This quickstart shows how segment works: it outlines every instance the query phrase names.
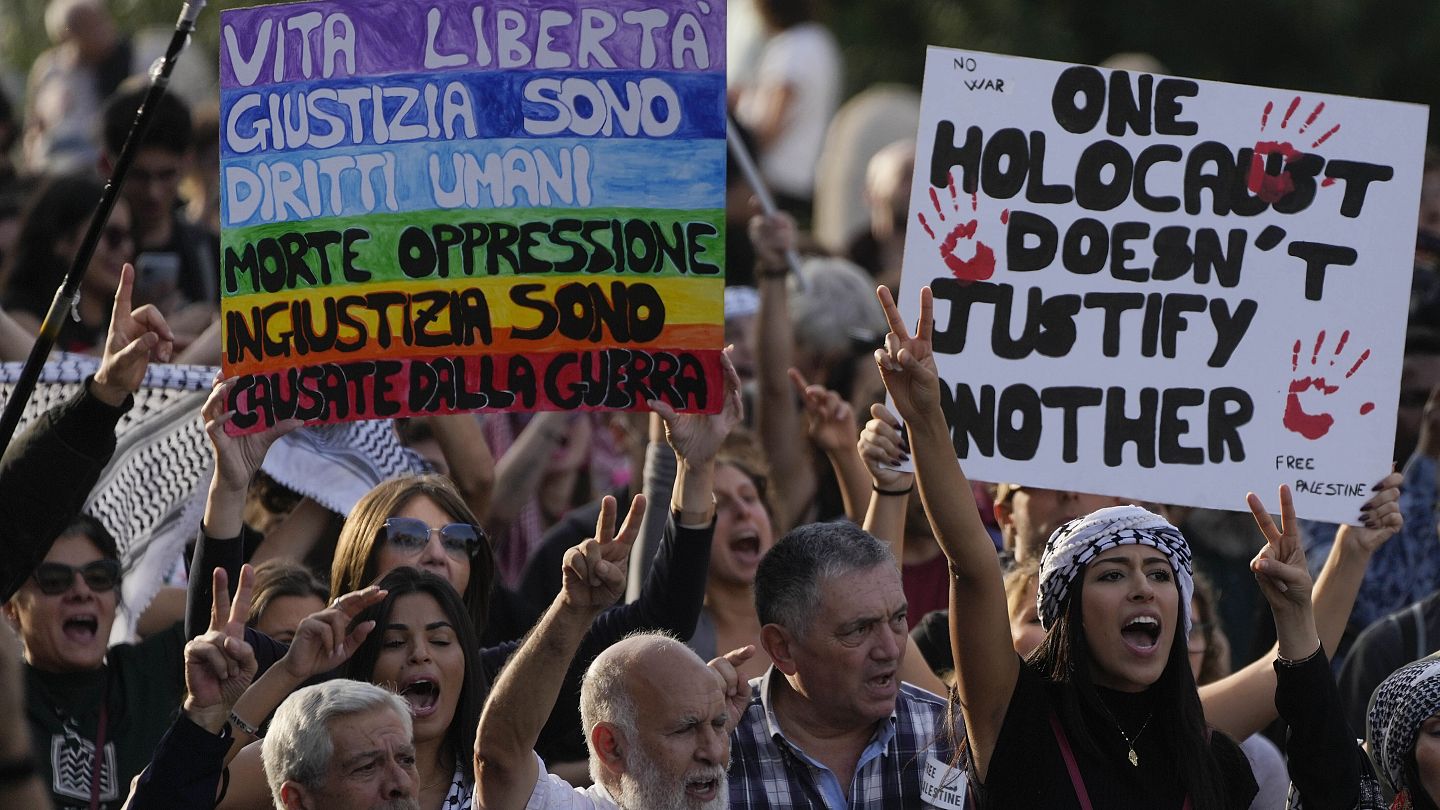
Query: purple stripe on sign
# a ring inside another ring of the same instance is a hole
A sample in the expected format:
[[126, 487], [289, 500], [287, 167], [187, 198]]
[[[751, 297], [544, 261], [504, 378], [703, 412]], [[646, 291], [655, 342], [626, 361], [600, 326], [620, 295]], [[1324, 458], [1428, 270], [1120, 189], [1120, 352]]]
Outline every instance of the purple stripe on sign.
[[262, 86], [293, 81], [384, 75], [393, 73], [539, 69], [556, 70], [653, 70], [724, 73], [725, 66], [725, 0], [569, 0], [508, 0], [503, 4], [473, 0], [434, 0], [424, 3], [383, 0], [329, 0], [228, 10], [221, 14], [220, 71], [222, 89]]

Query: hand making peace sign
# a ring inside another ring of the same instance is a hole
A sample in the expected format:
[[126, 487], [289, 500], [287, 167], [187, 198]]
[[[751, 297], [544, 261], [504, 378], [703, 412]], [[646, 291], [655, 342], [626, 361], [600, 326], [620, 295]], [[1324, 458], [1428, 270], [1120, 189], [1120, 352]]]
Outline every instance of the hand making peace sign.
[[251, 645], [245, 641], [244, 632], [249, 613], [255, 570], [247, 564], [242, 567], [233, 603], [227, 589], [227, 575], [222, 567], [213, 571], [213, 596], [209, 631], [187, 643], [184, 653], [187, 694], [183, 708], [195, 723], [216, 733], [223, 726], [232, 707], [254, 680], [257, 665]]
[[563, 566], [563, 593], [566, 607], [597, 612], [615, 603], [625, 591], [630, 549], [638, 533], [645, 506], [645, 497], [637, 494], [631, 502], [629, 512], [619, 530], [615, 529], [617, 505], [615, 498], [607, 495], [603, 498], [594, 536], [567, 551]]

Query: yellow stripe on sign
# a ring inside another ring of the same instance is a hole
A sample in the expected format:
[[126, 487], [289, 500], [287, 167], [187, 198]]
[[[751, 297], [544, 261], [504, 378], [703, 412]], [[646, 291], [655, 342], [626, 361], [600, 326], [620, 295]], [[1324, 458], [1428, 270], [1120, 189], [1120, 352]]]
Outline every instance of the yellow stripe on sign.
[[[440, 280], [337, 286], [319, 289], [305, 289], [222, 300], [222, 311], [248, 313], [254, 308], [308, 300], [317, 312], [322, 310], [325, 299], [393, 293], [408, 299], [418, 294], [478, 290], [483, 294], [493, 327], [535, 328], [547, 317], [546, 310], [555, 311], [558, 293], [565, 287], [565, 303], [582, 316], [587, 307], [624, 305], [645, 309], [657, 300], [664, 308], [666, 324], [723, 324], [723, 278], [656, 278], [641, 280], [572, 276], [538, 278], [534, 280], [498, 279], [491, 281], [471, 279]], [[436, 313], [441, 322], [449, 318], [442, 309]], [[363, 320], [372, 321], [376, 313], [370, 312]]]

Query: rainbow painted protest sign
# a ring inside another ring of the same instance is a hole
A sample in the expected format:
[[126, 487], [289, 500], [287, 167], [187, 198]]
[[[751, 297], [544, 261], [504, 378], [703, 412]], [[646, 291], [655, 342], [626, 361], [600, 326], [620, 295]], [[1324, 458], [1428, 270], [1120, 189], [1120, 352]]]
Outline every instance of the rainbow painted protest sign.
[[715, 411], [720, 405], [719, 349], [723, 335], [725, 5], [714, 0], [543, 0], [395, 2], [349, 0], [237, 9], [221, 15], [222, 269], [225, 372], [241, 377], [230, 398], [238, 431], [257, 430], [289, 417], [321, 422], [478, 410], [633, 409], [656, 397], [680, 409]]

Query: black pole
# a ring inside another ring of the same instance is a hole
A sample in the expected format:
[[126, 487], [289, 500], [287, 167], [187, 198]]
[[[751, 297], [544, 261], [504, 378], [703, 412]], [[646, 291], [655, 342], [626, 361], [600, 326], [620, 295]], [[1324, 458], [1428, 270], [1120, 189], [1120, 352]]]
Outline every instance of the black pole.
[[44, 365], [56, 341], [63, 322], [77, 302], [79, 288], [99, 239], [113, 209], [119, 190], [154, 117], [153, 110], [165, 92], [176, 62], [195, 27], [195, 21], [207, 0], [186, 0], [165, 55], [151, 70], [151, 83], [105, 187], [71, 267], [52, 301], [36, 340], [0, 417], [0, 445], [8, 448]]

